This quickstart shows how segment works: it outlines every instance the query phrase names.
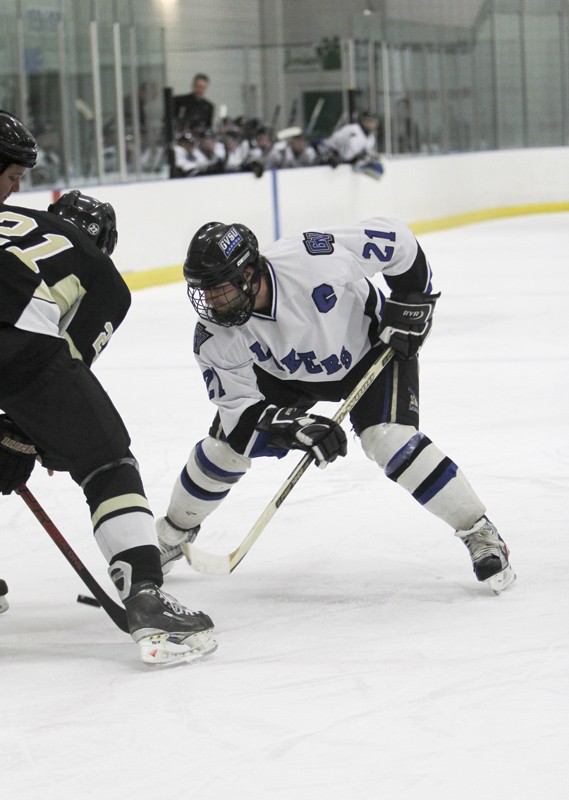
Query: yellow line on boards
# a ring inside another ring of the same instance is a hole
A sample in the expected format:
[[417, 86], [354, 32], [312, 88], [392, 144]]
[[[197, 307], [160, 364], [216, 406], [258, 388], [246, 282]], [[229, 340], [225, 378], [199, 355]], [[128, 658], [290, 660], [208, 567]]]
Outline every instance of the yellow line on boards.
[[424, 221], [412, 223], [408, 225], [415, 234], [419, 234], [443, 230], [501, 218], [544, 213], [556, 213], [569, 211], [569, 202], [550, 202], [552, 203], [533, 204], [492, 208]]
[[183, 280], [183, 274], [182, 265], [180, 264], [175, 266], [152, 269], [147, 271], [123, 273], [123, 277], [128, 286], [132, 291], [145, 288], [167, 284]]

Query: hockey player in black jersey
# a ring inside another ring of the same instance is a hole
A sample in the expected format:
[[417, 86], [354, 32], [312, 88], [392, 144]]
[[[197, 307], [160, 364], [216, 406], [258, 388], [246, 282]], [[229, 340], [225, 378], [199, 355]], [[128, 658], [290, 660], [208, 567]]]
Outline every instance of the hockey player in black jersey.
[[[95, 539], [109, 565], [109, 573], [124, 603], [130, 630], [145, 663], [166, 665], [195, 659], [216, 649], [211, 619], [201, 612], [192, 612], [160, 589], [163, 579], [153, 517], [144, 490], [138, 465], [130, 449], [130, 437], [116, 408], [90, 368], [126, 315], [130, 304], [130, 292], [110, 257], [117, 241], [115, 213], [111, 206], [73, 190], [42, 211], [0, 204], [0, 407], [6, 413], [0, 417], [0, 491], [6, 496], [28, 480], [38, 459], [46, 469], [68, 472], [82, 489], [90, 509]], [[8, 170], [13, 176], [34, 165], [31, 147], [34, 138], [27, 132], [28, 161], [15, 150], [14, 122], [9, 131], [11, 140], [5, 145], [2, 111], [0, 115], [0, 159], [9, 159], [0, 176]]]

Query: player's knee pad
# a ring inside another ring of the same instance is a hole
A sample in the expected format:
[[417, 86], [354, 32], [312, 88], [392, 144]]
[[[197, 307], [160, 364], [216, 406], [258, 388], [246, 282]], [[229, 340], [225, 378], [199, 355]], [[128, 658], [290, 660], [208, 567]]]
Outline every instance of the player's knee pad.
[[360, 437], [362, 446], [367, 457], [377, 463], [382, 469], [386, 469], [388, 464], [395, 454], [404, 449], [417, 433], [416, 429], [411, 426], [392, 423], [383, 423], [365, 428]]
[[137, 461], [129, 450], [124, 456], [103, 464], [92, 470], [84, 477], [77, 473], [72, 474], [73, 479], [78, 483], [83, 491], [93, 517], [100, 516], [99, 507], [103, 505], [117, 503], [116, 498], [129, 498], [140, 497], [140, 502], [147, 507], [147, 503]]
[[106, 463], [91, 471], [86, 477], [79, 481], [81, 488], [86, 492], [86, 487], [104, 473], [115, 472], [121, 467], [126, 466], [134, 468], [137, 474], [139, 473], [139, 468], [138, 463], [129, 451], [128, 455]]
[[204, 481], [211, 481], [216, 485], [225, 484], [229, 488], [240, 479], [251, 466], [251, 459], [235, 451], [227, 442], [208, 436], [196, 445], [192, 454], [194, 458], [190, 458], [187, 465], [188, 471], [197, 470]]
[[191, 452], [187, 463], [176, 482], [173, 490], [167, 514], [174, 524], [184, 529], [188, 529], [202, 523], [206, 516], [218, 506], [227, 495], [231, 489], [243, 476], [251, 466], [251, 459], [233, 450], [227, 442], [207, 437], [195, 445]]

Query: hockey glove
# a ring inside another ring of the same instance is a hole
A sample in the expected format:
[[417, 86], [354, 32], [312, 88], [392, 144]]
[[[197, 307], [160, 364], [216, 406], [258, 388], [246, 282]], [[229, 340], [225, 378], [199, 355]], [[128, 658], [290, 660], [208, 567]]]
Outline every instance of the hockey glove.
[[329, 149], [326, 153], [324, 160], [323, 158], [323, 163], [327, 164], [333, 169], [335, 169], [342, 163], [339, 155], [334, 149]]
[[323, 468], [340, 456], [345, 456], [347, 452], [347, 440], [344, 430], [332, 420], [325, 417], [309, 414], [298, 408], [286, 408], [267, 410], [257, 425], [257, 430], [269, 433], [271, 446], [289, 449], [300, 449], [313, 455], [319, 468]]
[[384, 172], [383, 165], [379, 159], [371, 157], [364, 157], [355, 161], [352, 168], [354, 172], [367, 175], [377, 180], [380, 180]]
[[2, 494], [8, 495], [29, 479], [35, 464], [37, 453], [35, 446], [15, 425], [6, 415], [0, 415], [0, 490]]
[[253, 172], [256, 178], [261, 178], [263, 175], [265, 170], [264, 166], [261, 162], [257, 161], [253, 161], [248, 165], [249, 169]]
[[432, 325], [432, 316], [436, 302], [441, 293], [429, 295], [416, 292], [410, 294], [404, 299], [400, 300], [393, 297], [385, 301], [382, 311], [382, 325], [379, 340], [393, 347], [397, 355], [406, 360], [416, 355], [428, 336]]

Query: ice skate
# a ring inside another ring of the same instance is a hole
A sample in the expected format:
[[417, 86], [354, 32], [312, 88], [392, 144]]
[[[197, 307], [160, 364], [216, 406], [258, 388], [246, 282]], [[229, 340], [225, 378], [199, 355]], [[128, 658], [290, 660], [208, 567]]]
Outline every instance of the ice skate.
[[182, 545], [188, 543], [192, 543], [195, 539], [201, 527], [199, 526], [186, 530], [178, 528], [166, 517], [159, 517], [156, 522], [156, 529], [158, 537], [161, 559], [162, 570], [165, 575], [169, 573], [173, 567], [175, 562], [181, 559], [184, 554], [182, 549]]
[[8, 588], [6, 582], [2, 579], [0, 579], [0, 613], [3, 613], [7, 611], [9, 607], [9, 604], [6, 596], [8, 592]]
[[213, 637], [213, 623], [209, 616], [200, 611], [192, 612], [149, 580], [133, 585], [129, 595], [124, 601], [130, 633], [134, 640], [139, 646], [143, 663], [168, 666], [196, 660], [215, 651], [217, 643]]
[[462, 531], [457, 531], [456, 535], [461, 538], [469, 551], [472, 561], [474, 572], [478, 580], [487, 584], [495, 594], [499, 594], [509, 587], [515, 580], [516, 576], [509, 562], [509, 552], [507, 546], [498, 533], [497, 528], [485, 517], [481, 517], [470, 530]]

